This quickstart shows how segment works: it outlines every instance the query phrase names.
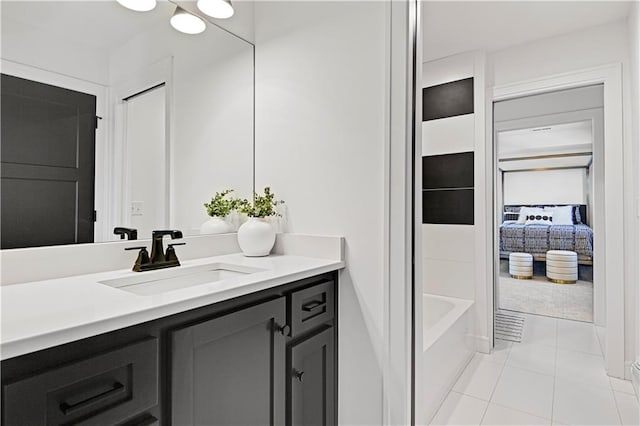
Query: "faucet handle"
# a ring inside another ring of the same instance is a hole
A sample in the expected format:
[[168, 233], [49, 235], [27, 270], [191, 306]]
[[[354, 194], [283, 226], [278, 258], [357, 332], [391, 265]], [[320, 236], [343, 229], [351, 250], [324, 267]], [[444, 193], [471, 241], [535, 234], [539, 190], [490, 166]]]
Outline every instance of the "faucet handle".
[[146, 246], [139, 246], [135, 247], [129, 247], [124, 250], [140, 250], [137, 258], [132, 269], [133, 271], [137, 272], [141, 272], [141, 266], [150, 262], [149, 255]]
[[166, 251], [166, 261], [169, 262], [174, 262], [179, 266], [181, 265], [180, 264], [175, 251], [174, 246], [186, 245], [186, 243], [182, 242], [178, 243], [174, 243], [170, 244], [169, 243]]

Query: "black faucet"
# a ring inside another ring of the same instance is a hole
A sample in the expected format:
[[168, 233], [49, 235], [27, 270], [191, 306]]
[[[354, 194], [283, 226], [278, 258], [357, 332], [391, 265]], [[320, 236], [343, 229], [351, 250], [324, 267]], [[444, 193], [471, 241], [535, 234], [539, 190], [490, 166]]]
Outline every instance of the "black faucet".
[[[168, 235], [172, 238], [170, 239], [182, 238], [183, 236], [182, 232], [178, 230], [153, 230], [152, 233], [152, 246], [150, 258], [151, 263], [165, 262], [166, 260], [163, 244], [163, 236]], [[175, 266], [179, 266], [179, 264]]]
[[115, 227], [113, 231], [114, 235], [120, 235], [120, 239], [125, 239], [125, 237], [129, 240], [137, 240], [137, 230], [132, 228], [120, 227]]
[[163, 243], [163, 237], [167, 235], [174, 239], [183, 237], [182, 231], [177, 230], [156, 230], [152, 232], [152, 240], [151, 253], [150, 257], [145, 246], [127, 248], [124, 250], [140, 250], [138, 257], [133, 267], [133, 271], [139, 272], [158, 269], [180, 266], [179, 261], [175, 252], [174, 246], [186, 244], [184, 242], [169, 244], [165, 254]]

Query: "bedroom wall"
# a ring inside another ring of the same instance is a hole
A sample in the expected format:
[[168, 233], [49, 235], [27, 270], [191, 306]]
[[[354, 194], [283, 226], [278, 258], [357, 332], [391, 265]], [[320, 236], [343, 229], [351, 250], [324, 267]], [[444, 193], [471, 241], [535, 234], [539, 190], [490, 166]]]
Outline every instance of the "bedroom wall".
[[528, 204], [587, 204], [587, 182], [586, 169], [568, 169], [566, 170], [520, 171], [504, 172], [503, 177], [504, 205]]

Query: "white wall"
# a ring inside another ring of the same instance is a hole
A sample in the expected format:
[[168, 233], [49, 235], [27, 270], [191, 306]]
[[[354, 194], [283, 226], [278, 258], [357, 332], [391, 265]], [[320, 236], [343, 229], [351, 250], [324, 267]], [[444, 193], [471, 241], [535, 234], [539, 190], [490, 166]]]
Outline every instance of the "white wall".
[[[237, 190], [235, 195], [250, 199], [253, 188], [253, 53], [249, 44], [213, 27], [196, 37], [182, 34], [164, 23], [145, 32], [113, 52], [110, 59], [111, 81], [114, 87], [131, 86], [128, 81], [134, 73], [142, 73], [170, 57], [173, 65], [167, 86], [170, 115], [170, 225], [188, 234], [198, 233], [199, 226], [208, 219], [204, 205], [214, 194], [228, 188]], [[149, 172], [155, 165], [149, 162], [142, 167]], [[147, 87], [131, 88], [134, 92]]]
[[566, 170], [520, 171], [503, 172], [503, 192], [505, 205], [530, 204], [587, 204], [587, 188], [586, 169], [568, 169]]
[[[423, 289], [425, 293], [475, 300], [475, 273], [474, 269], [475, 255], [474, 251], [475, 225], [456, 225], [422, 224]], [[475, 151], [475, 113], [422, 122], [422, 156], [436, 155]], [[422, 87], [429, 87], [474, 76], [474, 56], [470, 54], [463, 54], [423, 63]]]
[[470, 151], [474, 151], [474, 225], [448, 225], [422, 224], [423, 290], [427, 293], [475, 300], [473, 320], [478, 351], [489, 352], [491, 345], [491, 331], [485, 313], [492, 308], [487, 297], [487, 283], [490, 282], [492, 255], [488, 245], [491, 238], [488, 229], [483, 225], [486, 221], [486, 205], [491, 199], [487, 195], [487, 178], [485, 134], [485, 54], [481, 52], [469, 52], [423, 63], [422, 88], [470, 77], [474, 77], [474, 113], [466, 115], [424, 122], [422, 130], [422, 155], [431, 155]]
[[576, 70], [617, 62], [627, 62], [627, 35], [626, 26], [623, 21], [619, 21], [559, 36], [547, 38], [524, 44], [488, 53], [488, 85], [500, 85]]
[[387, 115], [388, 5], [383, 2], [258, 2], [255, 7], [256, 71], [256, 187], [270, 185], [278, 196], [286, 201], [288, 210], [288, 231], [300, 233], [344, 235], [346, 242], [346, 269], [341, 273], [339, 288], [339, 423], [345, 425], [373, 425], [382, 423], [383, 387], [385, 290], [384, 285], [384, 160]]
[[[624, 235], [637, 235], [636, 200], [637, 175], [638, 159], [631, 142], [631, 102], [632, 98], [629, 53], [628, 23], [623, 20], [555, 37], [548, 38], [490, 53], [488, 57], [488, 86], [507, 84], [616, 63], [622, 63], [624, 139], [624, 204], [618, 207], [624, 211]], [[625, 242], [625, 253], [619, 253], [625, 260], [625, 337], [625, 357], [628, 364], [634, 358], [635, 336], [635, 292], [637, 277], [637, 238], [627, 238]]]
[[[620, 21], [560, 36], [548, 38], [488, 53], [486, 57], [486, 69], [476, 65], [475, 69], [477, 81], [484, 81], [489, 91], [495, 85], [503, 85], [613, 63], [623, 63], [623, 93], [625, 108], [626, 138], [630, 133], [630, 82], [628, 53], [627, 22]], [[492, 314], [491, 289], [492, 281], [490, 268], [492, 247], [488, 244], [492, 239], [493, 215], [476, 221], [475, 243], [476, 247], [475, 257], [482, 260], [476, 262], [475, 285], [475, 298], [479, 316], [477, 325], [479, 342], [491, 340], [490, 319]], [[442, 65], [431, 69], [431, 74], [439, 77], [441, 82], [459, 79], [469, 75], [471, 53], [452, 56], [433, 62]], [[487, 182], [491, 181], [491, 167], [486, 167], [491, 161], [491, 133], [481, 138], [477, 137], [476, 157], [480, 157], [481, 169], [476, 171], [476, 176], [480, 173]], [[630, 159], [639, 159], [629, 152], [631, 144], [625, 144], [625, 189], [629, 195], [634, 193], [633, 169], [639, 169]], [[487, 115], [487, 125], [491, 124], [490, 99], [487, 104], [475, 109], [475, 114]], [[476, 204], [481, 202], [483, 207], [492, 203], [490, 197], [483, 199], [477, 184], [483, 183], [476, 178]], [[633, 206], [629, 206], [628, 200], [634, 200], [634, 195], [625, 197], [626, 222], [633, 214]], [[633, 302], [627, 299], [627, 324], [634, 322], [635, 314], [631, 312]], [[626, 327], [627, 343], [627, 355], [635, 332], [632, 327]], [[638, 235], [636, 231], [625, 222], [627, 235]], [[631, 283], [635, 279], [627, 279], [627, 294], [631, 294]], [[434, 129], [426, 129], [422, 135], [428, 135]], [[476, 122], [475, 132], [483, 131]], [[481, 265], [485, 266], [485, 272], [477, 270]], [[426, 68], [422, 79], [428, 77]], [[481, 147], [483, 154], [477, 153]], [[430, 272], [425, 269], [424, 276]], [[476, 58], [483, 53], [477, 52]], [[630, 257], [635, 255], [629, 251]], [[461, 131], [459, 126], [455, 131]]]
[[52, 35], [50, 31], [33, 27], [16, 20], [12, 20], [8, 15], [2, 14], [2, 34], [1, 55], [3, 59], [35, 67], [99, 84], [107, 85], [109, 80], [108, 75], [108, 52], [94, 47], [90, 47], [80, 43], [73, 44], [66, 38], [62, 38]]

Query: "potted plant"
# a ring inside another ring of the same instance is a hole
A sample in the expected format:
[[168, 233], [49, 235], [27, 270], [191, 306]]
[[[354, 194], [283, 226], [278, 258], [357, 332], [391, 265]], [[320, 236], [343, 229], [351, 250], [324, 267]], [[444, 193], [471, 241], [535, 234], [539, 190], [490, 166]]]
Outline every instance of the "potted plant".
[[237, 200], [237, 208], [239, 212], [248, 216], [248, 220], [239, 227], [238, 234], [238, 241], [241, 249], [245, 256], [265, 256], [269, 254], [275, 242], [275, 231], [270, 223], [265, 220], [267, 217], [280, 216], [275, 207], [285, 202], [276, 200], [274, 195], [271, 191], [270, 187], [265, 187], [262, 195], [254, 192], [254, 198], [252, 203], [246, 200]]
[[236, 207], [237, 200], [227, 197], [234, 191], [229, 189], [221, 192], [217, 192], [210, 202], [203, 204], [208, 214], [211, 218], [200, 226], [200, 234], [219, 234], [232, 232], [232, 227], [225, 219]]

